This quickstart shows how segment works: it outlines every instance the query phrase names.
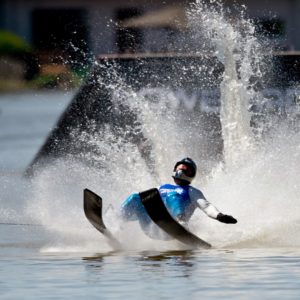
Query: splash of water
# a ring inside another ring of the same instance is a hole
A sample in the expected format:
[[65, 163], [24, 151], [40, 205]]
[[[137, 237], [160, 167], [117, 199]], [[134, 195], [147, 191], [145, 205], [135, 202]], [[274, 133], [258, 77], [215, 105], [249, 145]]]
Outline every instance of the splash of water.
[[223, 80], [220, 86], [221, 94], [221, 99], [220, 120], [222, 125], [223, 147], [224, 160], [227, 168], [235, 167], [242, 161], [242, 157], [251, 151], [254, 145], [254, 138], [250, 124], [251, 116], [249, 112], [249, 108], [254, 99], [261, 96], [255, 89], [255, 83], [262, 78], [263, 74], [262, 69], [262, 52], [261, 45], [255, 36], [255, 28], [250, 19], [245, 18], [245, 7], [241, 6], [239, 13], [239, 18], [227, 14], [221, 1], [210, 1], [216, 5], [210, 7], [201, 1], [197, 1], [189, 12], [190, 20], [190, 26], [196, 31], [195, 36], [200, 37], [206, 41], [206, 46], [219, 60], [224, 66]]
[[219, 5], [211, 10], [207, 10], [207, 6], [198, 0], [191, 14], [191, 21], [194, 26], [203, 27], [211, 48], [224, 65], [225, 69], [221, 86], [221, 108], [220, 117], [222, 124], [222, 133], [224, 145], [224, 161], [227, 169], [216, 169], [206, 187], [210, 199], [223, 210], [229, 211], [238, 218], [240, 223], [235, 230], [223, 227], [216, 231], [217, 225], [207, 224], [202, 224], [209, 233], [207, 237], [215, 236], [216, 240], [222, 244], [230, 240], [235, 241], [237, 245], [299, 246], [296, 232], [299, 232], [299, 185], [296, 179], [300, 172], [294, 167], [299, 164], [299, 133], [293, 132], [289, 126], [284, 124], [276, 130], [259, 145], [255, 141], [250, 123], [251, 117], [249, 107], [252, 100], [264, 101], [261, 95], [254, 89], [253, 78], [258, 79], [263, 77], [261, 57], [262, 53], [261, 46], [254, 34], [254, 27], [249, 19], [241, 17], [236, 26], [225, 18], [224, 7]]
[[[157, 177], [153, 177], [139, 151], [124, 137], [116, 136], [113, 129], [108, 125], [101, 133], [91, 130], [92, 134], [74, 132], [80, 141], [102, 151], [82, 154], [86, 158], [91, 155], [90, 160], [99, 162], [102, 167], [87, 166], [78, 163], [78, 158], [70, 157], [57, 162], [46, 168], [30, 183], [30, 195], [26, 196], [24, 214], [31, 220], [43, 225], [49, 232], [49, 242], [43, 251], [83, 250], [98, 251], [107, 249], [105, 241], [87, 222], [84, 216], [82, 206], [82, 188], [89, 187], [104, 198], [107, 226], [125, 242], [130, 239], [130, 248], [154, 248], [153, 242], [145, 237], [136, 224], [128, 224], [127, 230], [119, 232], [120, 223], [116, 214], [121, 202], [130, 192], [144, 190], [170, 180], [170, 174], [174, 161], [187, 155], [204, 164], [200, 167], [200, 175], [195, 181], [195, 187], [204, 183], [203, 190], [208, 199], [223, 212], [234, 215], [240, 222], [236, 225], [232, 226], [219, 223], [204, 216], [198, 211], [191, 221], [191, 230], [217, 247], [233, 246], [248, 247], [275, 247], [300, 246], [300, 241], [297, 237], [300, 230], [299, 215], [300, 209], [298, 196], [300, 189], [298, 179], [300, 175], [296, 167], [300, 162], [300, 136], [298, 131], [294, 132], [287, 126], [280, 127], [254, 151], [254, 139], [250, 125], [250, 115], [247, 109], [252, 99], [261, 97], [254, 89], [252, 78], [260, 78], [263, 74], [260, 68], [259, 54], [260, 46], [254, 35], [252, 23], [242, 15], [236, 27], [227, 17], [220, 2], [212, 1], [218, 5], [212, 7], [199, 1], [189, 11], [189, 18], [192, 25], [194, 39], [203, 41], [201, 50], [212, 51], [223, 64], [225, 68], [221, 89], [221, 115], [226, 171], [222, 168], [212, 168], [216, 162], [207, 161], [205, 167], [205, 153], [209, 151], [205, 146], [205, 140], [200, 133], [202, 124], [192, 112], [183, 114], [178, 104], [181, 98], [167, 88], [154, 91], [155, 95], [146, 88], [136, 92], [120, 78], [111, 87], [115, 109], [122, 109], [121, 102], [137, 113], [140, 129], [152, 144], [152, 151]], [[201, 169], [214, 169], [208, 176]], [[158, 244], [160, 249], [170, 244]], [[4, 213], [13, 214], [8, 208]]]

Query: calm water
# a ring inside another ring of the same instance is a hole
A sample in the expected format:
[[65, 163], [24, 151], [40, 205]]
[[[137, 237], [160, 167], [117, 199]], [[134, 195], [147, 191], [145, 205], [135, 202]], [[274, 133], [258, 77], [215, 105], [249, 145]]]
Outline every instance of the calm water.
[[[54, 177], [43, 177], [36, 182], [30, 182], [22, 177], [22, 172], [31, 160], [43, 142], [52, 126], [71, 98], [73, 94], [53, 93], [19, 95], [1, 95], [0, 100], [0, 138], [1, 146], [0, 151], [1, 181], [0, 192], [0, 283], [1, 299], [118, 299], [122, 298], [141, 299], [251, 299], [255, 297], [259, 299], [300, 299], [300, 248], [297, 243], [271, 243], [275, 239], [270, 233], [263, 244], [264, 237], [260, 237], [258, 242], [252, 235], [244, 243], [241, 238], [237, 246], [231, 233], [242, 230], [238, 227], [228, 227], [228, 231], [220, 231], [224, 227], [214, 227], [214, 231], [220, 232], [218, 238], [228, 242], [218, 245], [216, 236], [208, 240], [215, 238], [215, 248], [210, 250], [179, 250], [178, 245], [158, 246], [152, 241], [121, 252], [113, 252], [102, 237], [88, 224], [83, 215], [81, 205], [81, 194], [75, 197], [80, 203], [75, 213], [67, 205], [63, 205], [64, 198], [59, 198], [59, 208], [49, 213], [56, 204], [53, 194], [38, 194], [42, 198], [52, 198], [39, 207], [31, 206], [34, 195], [32, 190], [45, 182], [55, 181]], [[28, 210], [35, 211], [47, 222], [37, 222], [37, 218], [32, 218]], [[132, 243], [130, 231], [123, 242], [128, 245]], [[59, 217], [60, 212], [66, 219], [71, 214], [70, 221], [64, 223]], [[75, 196], [78, 192], [75, 187], [71, 187]], [[286, 231], [279, 231], [283, 236]]]
[[0, 258], [1, 262], [0, 277], [1, 299], [84, 299], [118, 299], [122, 298], [141, 299], [200, 299], [251, 299], [255, 298], [264, 299], [299, 299], [300, 291], [299, 283], [300, 275], [300, 249], [216, 249], [204, 251], [135, 251], [115, 253], [109, 251], [100, 253], [92, 252], [76, 252], [72, 253], [64, 252], [49, 253], [40, 251], [44, 244], [43, 238], [37, 239], [36, 235], [44, 236], [40, 230], [14, 226], [1, 225], [1, 231]]

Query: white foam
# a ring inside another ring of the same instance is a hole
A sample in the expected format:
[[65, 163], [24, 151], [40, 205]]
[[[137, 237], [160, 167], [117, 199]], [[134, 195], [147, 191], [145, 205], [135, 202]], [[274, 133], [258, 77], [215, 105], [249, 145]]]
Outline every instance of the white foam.
[[[190, 156], [204, 164], [199, 166], [200, 175], [195, 181], [195, 186], [201, 187], [207, 198], [223, 212], [234, 215], [238, 220], [237, 225], [226, 225], [210, 219], [200, 212], [196, 213], [191, 222], [191, 229], [201, 237], [217, 247], [300, 247], [300, 208], [299, 195], [300, 135], [297, 130], [293, 130], [286, 124], [282, 124], [260, 143], [255, 142], [250, 126], [249, 103], [255, 98], [262, 101], [261, 96], [248, 86], [251, 75], [262, 76], [255, 50], [259, 49], [259, 44], [253, 35], [251, 24], [245, 19], [241, 19], [242, 33], [227, 20], [222, 9], [210, 9], [200, 1], [189, 11], [190, 22], [198, 23], [202, 26], [194, 26], [194, 38], [206, 36], [205, 48], [216, 53], [226, 67], [225, 76], [221, 86], [223, 107], [221, 112], [224, 144], [224, 162], [202, 160], [208, 150], [201, 135], [202, 124], [182, 114], [176, 105], [169, 105], [178, 100], [176, 95], [161, 90], [161, 98], [169, 101], [145, 101], [145, 91], [138, 94], [120, 80], [117, 85], [111, 87], [115, 94], [115, 101], [122, 100], [138, 113], [142, 131], [152, 144], [152, 153], [157, 177], [149, 169], [137, 148], [126, 140], [115, 136], [109, 125], [101, 132], [94, 134], [84, 134], [77, 137], [80, 141], [102, 150], [98, 154], [82, 153], [83, 158], [98, 162], [98, 167], [85, 166], [72, 157], [57, 161], [41, 171], [30, 183], [25, 183], [27, 197], [14, 196], [16, 200], [24, 200], [20, 213], [24, 217], [44, 227], [49, 234], [43, 252], [105, 251], [109, 248], [105, 240], [87, 221], [83, 212], [83, 188], [89, 188], [102, 196], [104, 201], [104, 211], [109, 210], [104, 216], [104, 221], [122, 243], [125, 249], [165, 249], [179, 246], [168, 242], [155, 242], [144, 235], [136, 223], [127, 225], [123, 229], [118, 218], [118, 211], [121, 203], [132, 191], [141, 191], [171, 180], [171, 173], [174, 162], [183, 157]], [[12, 214], [18, 210], [7, 205], [0, 212], [1, 218], [10, 219]], [[213, 167], [211, 174], [202, 171]], [[7, 176], [5, 181], [12, 182], [13, 177]], [[235, 67], [240, 62], [239, 74]], [[17, 188], [17, 192], [22, 193], [22, 189]]]

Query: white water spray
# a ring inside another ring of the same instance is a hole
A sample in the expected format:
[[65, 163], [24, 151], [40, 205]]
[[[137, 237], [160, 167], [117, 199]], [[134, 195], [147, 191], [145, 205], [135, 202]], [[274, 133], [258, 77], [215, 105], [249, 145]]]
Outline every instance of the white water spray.
[[[100, 133], [78, 135], [79, 141], [102, 150], [95, 154], [83, 153], [85, 157], [92, 155], [91, 160], [98, 161], [103, 168], [95, 168], [83, 165], [71, 157], [62, 161], [58, 161], [42, 171], [32, 182], [23, 213], [30, 220], [44, 226], [49, 233], [49, 241], [42, 251], [106, 251], [108, 247], [104, 240], [85, 218], [82, 207], [82, 191], [86, 186], [103, 197], [105, 206], [107, 227], [118, 234], [120, 225], [116, 215], [121, 203], [131, 192], [144, 190], [171, 180], [171, 171], [175, 161], [186, 156], [192, 156], [197, 162], [201, 161], [199, 176], [195, 181], [195, 186], [200, 187], [208, 199], [223, 212], [234, 215], [239, 221], [237, 225], [224, 225], [206, 217], [201, 212], [197, 212], [191, 221], [191, 230], [217, 247], [300, 247], [299, 235], [300, 229], [299, 217], [300, 209], [299, 199], [300, 189], [299, 183], [300, 147], [300, 137], [298, 132], [292, 132], [288, 126], [280, 127], [255, 150], [248, 105], [254, 99], [259, 100], [260, 95], [255, 92], [250, 82], [252, 77], [259, 78], [263, 75], [260, 68], [259, 53], [260, 46], [254, 36], [252, 24], [242, 16], [238, 20], [239, 25], [235, 26], [226, 18], [222, 7], [212, 8], [198, 1], [189, 11], [189, 18], [193, 28], [192, 39], [205, 38], [202, 48], [215, 54], [225, 67], [221, 88], [221, 117], [226, 169], [218, 168], [208, 176], [202, 169], [211, 170], [218, 160], [206, 161], [205, 153], [209, 151], [201, 132], [202, 124], [192, 112], [183, 114], [179, 107], [180, 97], [168, 89], [157, 90], [149, 96], [149, 91], [145, 88], [138, 93], [134, 91], [120, 79], [117, 85], [110, 86], [114, 93], [114, 101], [118, 110], [118, 101], [123, 101], [134, 111], [138, 113], [142, 131], [152, 144], [152, 153], [156, 166], [157, 177], [153, 177], [136, 147], [123, 138], [116, 137], [109, 125]], [[155, 247], [153, 241], [146, 238], [136, 224], [128, 224], [130, 230], [119, 234], [119, 238], [125, 242], [129, 240], [131, 249], [147, 249]], [[6, 209], [6, 215], [11, 215], [13, 210]], [[169, 246], [158, 243], [160, 249]]]
[[225, 69], [221, 86], [221, 110], [220, 115], [224, 148], [223, 152], [226, 169], [216, 170], [206, 188], [208, 198], [223, 211], [229, 212], [238, 218], [239, 222], [235, 228], [223, 227], [216, 231], [217, 225], [210, 224], [203, 225], [209, 233], [206, 238], [215, 236], [217, 243], [250, 246], [300, 246], [300, 241], [297, 234], [300, 230], [298, 216], [300, 211], [299, 196], [299, 184], [296, 178], [299, 176], [299, 170], [295, 166], [299, 165], [299, 134], [292, 131], [290, 127], [284, 124], [258, 146], [255, 142], [250, 123], [251, 116], [249, 112], [250, 101], [263, 101], [262, 95], [255, 91], [250, 79], [263, 77], [261, 58], [262, 54], [261, 47], [254, 35], [254, 28], [250, 21], [243, 17], [239, 20], [234, 22], [239, 24], [234, 27], [231, 21], [226, 20], [223, 8], [217, 5], [217, 9], [207, 10], [207, 6], [199, 1], [191, 11], [191, 23], [205, 29], [200, 32], [205, 35], [216, 55], [223, 64]]
[[[199, 1], [190, 11], [190, 19], [194, 29], [194, 35], [204, 36], [207, 42], [206, 48], [213, 51], [223, 64], [225, 69], [221, 86], [221, 117], [226, 169], [214, 173], [206, 179], [198, 177], [194, 185], [199, 186], [204, 182], [203, 190], [208, 199], [223, 212], [231, 214], [238, 218], [239, 223], [233, 226], [222, 224], [208, 218], [200, 213], [196, 213], [191, 222], [192, 230], [216, 246], [234, 245], [255, 246], [300, 246], [300, 242], [294, 235], [300, 231], [298, 217], [300, 208], [298, 198], [299, 185], [297, 179], [300, 175], [294, 166], [300, 164], [295, 145], [299, 142], [299, 135], [290, 135], [289, 143], [285, 143], [285, 130], [278, 131], [278, 135], [271, 138], [266, 142], [265, 147], [255, 151], [253, 136], [250, 126], [250, 115], [248, 108], [252, 99], [260, 97], [250, 84], [250, 77], [262, 77], [259, 62], [259, 44], [254, 36], [253, 27], [247, 19], [240, 17], [239, 26], [234, 26], [226, 18], [222, 7], [210, 8]], [[138, 113], [141, 130], [152, 143], [152, 151], [156, 164], [157, 178], [152, 177], [138, 151], [124, 139], [115, 138], [108, 126], [101, 134], [84, 136], [85, 142], [93, 144], [102, 151], [96, 159], [103, 162], [103, 169], [93, 170], [76, 164], [76, 173], [85, 174], [87, 181], [81, 177], [73, 178], [65, 191], [73, 190], [72, 194], [78, 203], [73, 216], [63, 213], [62, 217], [70, 227], [77, 215], [76, 227], [80, 227], [84, 224], [81, 206], [81, 189], [73, 189], [72, 185], [80, 183], [81, 187], [87, 186], [102, 195], [106, 205], [111, 204], [117, 210], [122, 200], [133, 191], [140, 191], [170, 180], [170, 174], [174, 161], [184, 156], [191, 156], [197, 161], [201, 160], [204, 144], [201, 135], [201, 122], [187, 114], [183, 115], [178, 106], [179, 98], [167, 89], [150, 96], [146, 89], [136, 93], [119, 78], [117, 85], [110, 86], [115, 95], [113, 99], [118, 110], [118, 101], [125, 102], [134, 111]], [[51, 203], [57, 183], [53, 180], [47, 183], [43, 176], [54, 176], [59, 173], [68, 174], [64, 168], [46, 170], [38, 179], [42, 186], [38, 193], [46, 195], [45, 203]], [[61, 231], [60, 211], [61, 207], [42, 205], [38, 213], [44, 210], [49, 214], [48, 221], [57, 224], [57, 230]], [[130, 224], [130, 236], [139, 236], [138, 242], [130, 245], [135, 248], [147, 247], [151, 244], [136, 225]], [[119, 225], [116, 217], [112, 213], [106, 222], [113, 229]], [[59, 201], [64, 203], [64, 211], [68, 211], [69, 203], [57, 195]], [[87, 240], [83, 229], [80, 239]], [[92, 230], [89, 237], [99, 234]], [[121, 233], [120, 239], [124, 238]]]
[[196, 31], [195, 35], [205, 39], [207, 44], [206, 47], [211, 50], [211, 55], [215, 55], [224, 66], [223, 80], [220, 86], [221, 95], [220, 120], [222, 125], [223, 147], [223, 154], [227, 169], [238, 165], [254, 146], [254, 139], [250, 123], [251, 116], [249, 112], [249, 108], [254, 99], [258, 97], [258, 92], [254, 91], [254, 84], [250, 79], [260, 80], [263, 75], [261, 70], [262, 64], [262, 52], [260, 44], [254, 35], [255, 29], [250, 20], [244, 17], [244, 7], [240, 7], [241, 10], [238, 17], [227, 16], [220, 1], [212, 1], [216, 6], [210, 8], [201, 1], [198, 1], [189, 12], [190, 20], [190, 26]]

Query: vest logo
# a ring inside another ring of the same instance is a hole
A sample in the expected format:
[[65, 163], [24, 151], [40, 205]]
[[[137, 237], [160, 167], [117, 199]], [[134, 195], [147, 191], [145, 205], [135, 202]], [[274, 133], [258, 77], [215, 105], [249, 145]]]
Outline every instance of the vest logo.
[[176, 188], [175, 191], [176, 192], [179, 194], [183, 194], [184, 192], [185, 191], [181, 188]]
[[179, 194], [183, 194], [184, 193], [184, 189], [180, 188], [173, 189], [171, 188], [163, 188], [159, 190], [162, 194], [174, 192]]

